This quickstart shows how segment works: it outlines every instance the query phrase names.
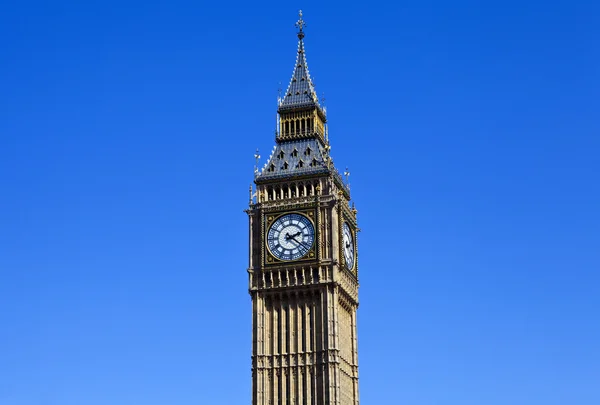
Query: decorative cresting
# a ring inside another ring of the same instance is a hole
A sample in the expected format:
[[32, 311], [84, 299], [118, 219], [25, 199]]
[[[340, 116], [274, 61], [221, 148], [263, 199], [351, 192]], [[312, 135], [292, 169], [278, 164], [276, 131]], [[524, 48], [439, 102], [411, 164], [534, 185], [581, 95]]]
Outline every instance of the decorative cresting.
[[259, 169], [259, 152], [255, 153], [254, 180], [256, 191], [250, 185], [249, 218], [249, 291], [252, 298], [252, 405], [358, 405], [358, 354], [357, 345], [358, 271], [357, 210], [350, 204], [349, 171], [345, 172], [346, 182], [335, 167], [330, 154], [324, 109], [319, 105], [306, 62], [303, 43], [305, 23], [301, 12], [298, 22], [298, 54], [292, 79], [285, 95], [279, 99], [276, 143], [265, 165]]
[[300, 17], [296, 25], [298, 29], [298, 45], [297, 56], [291, 80], [283, 97], [278, 100], [278, 127], [277, 142], [281, 141], [305, 138], [320, 138], [324, 143], [326, 139], [326, 115], [324, 110], [320, 105], [316, 91], [308, 69], [303, 41], [305, 34], [303, 29], [306, 25], [300, 12]]

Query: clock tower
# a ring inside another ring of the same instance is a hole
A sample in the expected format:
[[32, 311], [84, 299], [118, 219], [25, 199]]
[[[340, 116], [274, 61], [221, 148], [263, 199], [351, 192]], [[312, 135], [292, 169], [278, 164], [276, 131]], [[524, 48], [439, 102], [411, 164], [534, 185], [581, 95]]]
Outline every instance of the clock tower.
[[255, 170], [255, 193], [251, 186], [249, 210], [249, 290], [252, 300], [252, 405], [358, 405], [357, 312], [358, 305], [357, 212], [350, 204], [350, 189], [334, 166], [330, 153], [326, 111], [319, 101], [308, 69], [303, 39], [305, 24], [300, 13], [298, 27], [298, 49], [292, 77], [286, 92], [278, 101], [278, 123], [274, 148], [264, 168]]

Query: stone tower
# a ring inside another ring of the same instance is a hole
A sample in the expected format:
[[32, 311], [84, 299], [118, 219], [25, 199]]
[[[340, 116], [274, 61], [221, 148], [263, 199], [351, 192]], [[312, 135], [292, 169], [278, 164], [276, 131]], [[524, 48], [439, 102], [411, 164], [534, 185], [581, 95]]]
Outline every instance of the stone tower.
[[350, 206], [350, 190], [334, 166], [330, 151], [325, 108], [321, 106], [308, 70], [303, 39], [305, 25], [300, 11], [297, 56], [292, 77], [286, 92], [278, 101], [278, 127], [273, 151], [264, 167], [255, 171], [256, 192], [250, 191], [250, 205], [248, 210], [250, 233], [249, 272], [249, 291], [252, 298], [253, 335], [252, 346], [252, 405], [358, 405], [358, 377], [356, 312], [358, 305], [357, 221], [354, 206]]

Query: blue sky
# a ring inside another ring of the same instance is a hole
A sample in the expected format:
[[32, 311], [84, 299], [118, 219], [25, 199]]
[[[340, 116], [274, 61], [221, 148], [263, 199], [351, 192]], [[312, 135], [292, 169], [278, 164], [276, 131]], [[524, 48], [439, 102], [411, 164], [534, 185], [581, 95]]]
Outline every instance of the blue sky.
[[600, 6], [593, 1], [411, 2], [248, 2], [208, 3], [185, 1], [105, 1], [101, 2], [23, 1], [2, 5], [0, 25], [0, 405], [133, 405], [237, 404], [250, 402], [251, 305], [247, 290], [247, 204], [256, 147], [265, 159], [273, 145], [277, 89], [288, 84], [295, 60], [297, 9], [305, 9], [307, 60], [319, 94], [325, 93], [333, 155], [338, 168], [350, 167], [350, 181], [362, 231], [359, 237], [360, 272], [359, 349], [361, 402], [367, 404], [458, 405], [597, 405], [600, 401], [600, 124], [598, 119], [600, 86]]

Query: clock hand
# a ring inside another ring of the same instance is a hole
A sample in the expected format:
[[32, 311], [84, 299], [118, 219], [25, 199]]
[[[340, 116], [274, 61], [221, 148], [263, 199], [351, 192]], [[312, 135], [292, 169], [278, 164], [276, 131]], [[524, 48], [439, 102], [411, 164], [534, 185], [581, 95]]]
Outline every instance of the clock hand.
[[299, 248], [303, 248], [304, 251], [308, 251], [310, 250], [310, 246], [305, 242], [301, 240], [299, 241], [294, 237], [295, 238], [291, 238], [294, 242], [298, 243], [297, 247]]
[[296, 236], [301, 235], [302, 232], [300, 231], [293, 235], [290, 235], [290, 234], [286, 232], [286, 237], [285, 235], [286, 240], [293, 239], [291, 238], [295, 239]]
[[296, 236], [295, 236], [291, 238], [289, 238], [293, 241], [299, 245], [297, 246], [301, 246], [303, 243], [301, 239], [300, 241], [296, 239]]
[[291, 238], [291, 242], [292, 241], [298, 244], [295, 247], [302, 251], [308, 251], [305, 246], [302, 245], [302, 242], [300, 242], [296, 239], [295, 238]]
[[308, 251], [309, 250], [311, 246], [306, 243], [307, 242], [302, 241], [298, 242]]
[[304, 247], [306, 251], [310, 250], [310, 247], [312, 246], [309, 245], [301, 239], [299, 242], [294, 236], [294, 240], [299, 243]]

